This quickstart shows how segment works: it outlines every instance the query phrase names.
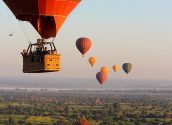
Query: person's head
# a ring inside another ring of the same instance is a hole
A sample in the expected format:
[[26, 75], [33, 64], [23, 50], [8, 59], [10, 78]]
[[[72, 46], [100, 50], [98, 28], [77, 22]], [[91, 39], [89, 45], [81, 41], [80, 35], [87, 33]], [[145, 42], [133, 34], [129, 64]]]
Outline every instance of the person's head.
[[56, 49], [54, 52], [53, 50], [53, 54], [57, 54], [57, 53]]
[[48, 54], [51, 54], [51, 52], [52, 51], [48, 50]]
[[26, 53], [27, 52], [24, 48], [23, 51], [23, 53]]

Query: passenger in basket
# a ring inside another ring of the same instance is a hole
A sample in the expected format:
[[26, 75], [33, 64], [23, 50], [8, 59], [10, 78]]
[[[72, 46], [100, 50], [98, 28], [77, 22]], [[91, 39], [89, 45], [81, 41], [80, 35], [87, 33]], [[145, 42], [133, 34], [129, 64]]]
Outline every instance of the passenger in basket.
[[51, 52], [52, 51], [48, 50], [48, 54], [51, 54]]
[[49, 54], [48, 49], [47, 51], [47, 47], [45, 47], [43, 53], [44, 55]]
[[26, 50], [24, 48], [22, 53], [21, 51], [22, 56], [24, 57], [28, 56], [28, 54]]
[[53, 54], [57, 54], [57, 50], [55, 50], [54, 49]]

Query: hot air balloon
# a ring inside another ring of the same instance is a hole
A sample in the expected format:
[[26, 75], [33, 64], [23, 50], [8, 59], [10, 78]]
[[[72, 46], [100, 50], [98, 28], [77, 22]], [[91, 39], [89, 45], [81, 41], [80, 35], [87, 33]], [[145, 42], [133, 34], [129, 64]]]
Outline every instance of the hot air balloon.
[[89, 60], [90, 65], [93, 67], [96, 63], [96, 57], [90, 57]]
[[92, 45], [92, 43], [90, 39], [85, 37], [84, 37], [77, 39], [76, 44], [76, 46], [77, 48], [83, 56], [86, 54], [91, 47]]
[[84, 115], [83, 116], [82, 120], [81, 118], [80, 121], [80, 125], [90, 125], [86, 119]]
[[96, 75], [96, 77], [98, 81], [102, 86], [107, 79], [107, 74], [102, 72], [98, 72]]
[[100, 72], [107, 74], [109, 74], [109, 68], [105, 66], [103, 66], [100, 70]]
[[124, 71], [126, 71], [124, 72], [128, 74], [131, 70], [133, 66], [131, 63], [124, 63], [122, 66]]
[[[68, 16], [72, 11], [80, 2], [82, 0], [3, 0], [4, 2], [9, 8], [13, 13], [18, 20], [30, 22], [30, 23], [40, 35], [41, 38], [37, 39], [37, 43], [31, 44], [31, 42], [27, 50], [28, 51], [21, 55], [23, 55], [23, 72], [26, 73], [31, 73], [52, 72], [59, 71], [60, 69], [60, 54], [57, 54], [57, 51], [55, 46], [53, 42], [48, 42], [47, 39], [51, 38], [55, 38], [57, 33]], [[43, 55], [42, 52], [43, 50], [44, 52], [47, 45], [50, 49], [49, 50], [49, 54]]]
[[73, 9], [77, 6], [80, 1], [81, 0], [17, 0], [13, 1], [9, 0], [4, 0], [5, 3], [13, 13], [16, 17], [19, 20], [23, 21], [27, 21], [31, 23], [32, 25], [41, 36], [41, 37], [46, 39], [51, 37], [55, 37], [61, 26], [64, 22], [67, 17]]
[[101, 105], [102, 103], [102, 102], [98, 97], [96, 100], [96, 105]]
[[119, 65], [115, 65], [112, 67], [115, 72], [118, 72], [120, 69]]

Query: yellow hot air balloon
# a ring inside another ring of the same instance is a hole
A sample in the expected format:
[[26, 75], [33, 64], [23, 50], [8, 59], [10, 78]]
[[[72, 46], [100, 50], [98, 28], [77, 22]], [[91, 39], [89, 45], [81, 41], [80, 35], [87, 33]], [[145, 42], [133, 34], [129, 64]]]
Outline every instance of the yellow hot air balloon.
[[88, 60], [92, 67], [96, 64], [96, 57], [90, 57], [89, 60]]
[[120, 66], [119, 65], [115, 65], [112, 67], [115, 72], [118, 72], [120, 70]]
[[109, 74], [109, 68], [105, 66], [103, 66], [100, 71], [101, 72], [107, 74]]

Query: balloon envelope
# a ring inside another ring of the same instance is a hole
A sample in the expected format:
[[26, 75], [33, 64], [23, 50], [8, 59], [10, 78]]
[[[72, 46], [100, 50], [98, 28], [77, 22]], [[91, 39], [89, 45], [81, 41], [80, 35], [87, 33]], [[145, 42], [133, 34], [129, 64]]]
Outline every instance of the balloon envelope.
[[98, 72], [96, 75], [96, 77], [98, 81], [102, 86], [107, 79], [107, 74], [106, 73]]
[[112, 67], [115, 72], [118, 72], [120, 69], [119, 65], [115, 65]]
[[83, 117], [80, 121], [80, 125], [90, 125], [86, 119], [84, 115]]
[[124, 63], [122, 67], [123, 67], [123, 70], [126, 71], [124, 72], [128, 74], [132, 69], [133, 65], [130, 63]]
[[86, 54], [91, 47], [92, 45], [92, 43], [90, 39], [85, 37], [84, 37], [77, 39], [76, 44], [77, 49], [80, 51], [83, 56]]
[[55, 37], [57, 33], [67, 17], [74, 8], [79, 4], [80, 0], [3, 0], [5, 3], [13, 13], [17, 19], [23, 21], [27, 21], [31, 23], [32, 25], [41, 36], [41, 37], [46, 39], [51, 37]]
[[101, 72], [107, 74], [109, 73], [109, 68], [105, 66], [103, 66], [100, 71]]
[[89, 59], [89, 63], [90, 63], [92, 67], [96, 64], [96, 57], [90, 57]]

